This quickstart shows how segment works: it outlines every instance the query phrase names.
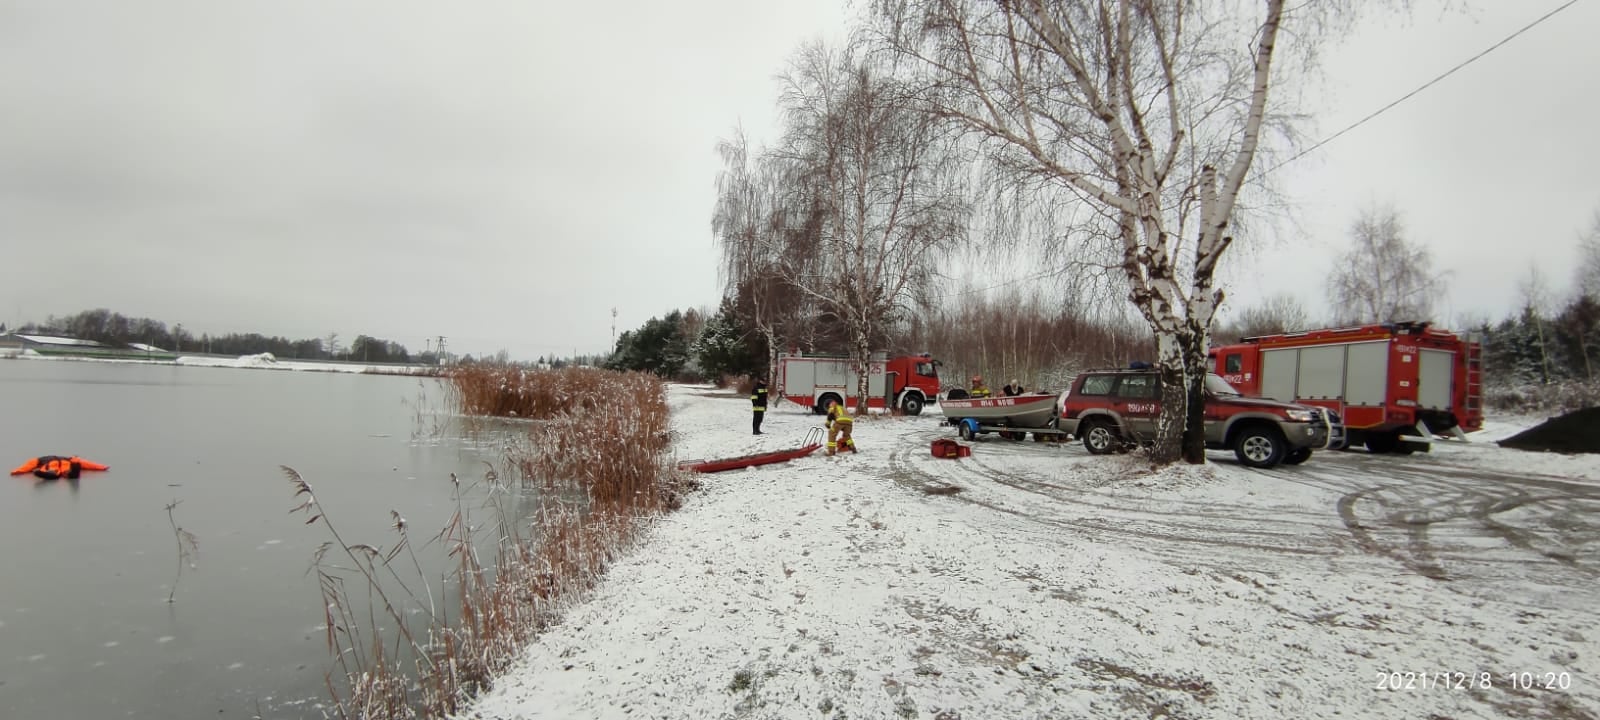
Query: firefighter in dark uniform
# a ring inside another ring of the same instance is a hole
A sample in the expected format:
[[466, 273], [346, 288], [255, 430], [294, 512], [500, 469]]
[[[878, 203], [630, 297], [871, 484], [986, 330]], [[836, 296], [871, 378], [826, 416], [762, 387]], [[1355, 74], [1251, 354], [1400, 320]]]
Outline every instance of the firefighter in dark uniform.
[[752, 404], [752, 425], [753, 435], [763, 435], [761, 428], [768, 403], [768, 387], [765, 379], [757, 378], [750, 397]]

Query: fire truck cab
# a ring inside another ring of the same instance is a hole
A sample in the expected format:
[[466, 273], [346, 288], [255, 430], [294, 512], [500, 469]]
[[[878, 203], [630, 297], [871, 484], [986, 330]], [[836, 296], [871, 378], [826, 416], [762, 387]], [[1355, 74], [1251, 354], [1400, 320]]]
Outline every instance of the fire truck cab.
[[1337, 413], [1345, 424], [1349, 445], [1363, 444], [1373, 453], [1425, 451], [1433, 436], [1449, 434], [1459, 438], [1482, 428], [1481, 346], [1454, 333], [1432, 328], [1425, 322], [1406, 322], [1320, 330], [1246, 338], [1235, 344], [1212, 348], [1209, 352], [1212, 370], [1247, 395], [1325, 407]]

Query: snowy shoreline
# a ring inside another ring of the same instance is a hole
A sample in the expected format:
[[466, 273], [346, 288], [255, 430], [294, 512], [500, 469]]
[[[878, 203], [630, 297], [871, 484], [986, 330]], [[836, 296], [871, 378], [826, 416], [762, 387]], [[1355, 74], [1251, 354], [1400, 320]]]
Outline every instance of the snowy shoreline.
[[[809, 457], [780, 466], [704, 476], [704, 486], [616, 563], [597, 589], [527, 649], [523, 657], [463, 718], [781, 717], [1122, 718], [1577, 717], [1600, 702], [1600, 632], [1592, 629], [1594, 547], [1583, 544], [1600, 510], [1600, 489], [1574, 478], [1600, 478], [1600, 456], [1532, 456], [1481, 442], [1406, 458], [1325, 452], [1299, 468], [1252, 472], [1213, 454], [1214, 463], [1151, 473], [1132, 458], [1091, 458], [1079, 447], [986, 440], [962, 461], [931, 458], [927, 442], [950, 433], [934, 417], [872, 419], [858, 424], [859, 457]], [[749, 436], [747, 403], [676, 385], [670, 390], [678, 457], [722, 457], [795, 446], [817, 417], [786, 409], [769, 413], [763, 437]], [[1503, 675], [1515, 671], [1569, 678], [1566, 689], [1515, 689]], [[1492, 673], [1488, 689], [1438, 689], [1439, 673]], [[1385, 689], [1393, 673], [1408, 673], [1434, 673], [1431, 690]], [[1436, 518], [1424, 527], [1393, 520], [1418, 515]]]
[[15, 359], [126, 364], [280, 370], [418, 376], [433, 374], [441, 370], [438, 366], [326, 362], [276, 359], [271, 353], [237, 356], [179, 355], [175, 359], [149, 360], [134, 357], [124, 358], [105, 358], [44, 355], [27, 350], [0, 355], [3, 359]]

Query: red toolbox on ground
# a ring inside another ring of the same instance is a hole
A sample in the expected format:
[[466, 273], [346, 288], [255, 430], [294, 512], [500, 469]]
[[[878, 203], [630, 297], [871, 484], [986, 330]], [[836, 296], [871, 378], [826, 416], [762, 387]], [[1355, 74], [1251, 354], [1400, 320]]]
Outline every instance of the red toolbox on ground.
[[932, 455], [937, 458], [957, 459], [963, 457], [968, 457], [972, 454], [970, 447], [963, 445], [952, 439], [946, 438], [941, 438], [933, 441], [931, 445]]

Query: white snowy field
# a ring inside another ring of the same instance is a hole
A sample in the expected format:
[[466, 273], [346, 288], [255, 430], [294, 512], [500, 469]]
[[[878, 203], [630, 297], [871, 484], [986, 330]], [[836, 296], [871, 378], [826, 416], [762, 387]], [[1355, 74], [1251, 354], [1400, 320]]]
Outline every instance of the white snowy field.
[[[1301, 467], [1249, 471], [1221, 452], [1204, 468], [1176, 467], [1152, 475], [1134, 456], [1092, 457], [1078, 445], [1016, 443], [988, 436], [962, 461], [932, 458], [928, 442], [954, 433], [932, 416], [858, 420], [859, 455], [830, 459], [819, 453], [787, 464], [705, 476], [682, 510], [664, 517], [612, 569], [600, 587], [528, 648], [524, 657], [465, 717], [476, 718], [1518, 718], [1600, 718], [1600, 628], [1595, 627], [1600, 561], [1600, 487], [1571, 478], [1600, 478], [1600, 457], [1532, 456], [1482, 441], [1514, 433], [1512, 423], [1489, 427], [1477, 443], [1406, 457], [1323, 452]], [[722, 457], [796, 446], [819, 418], [788, 407], [769, 413], [763, 437], [751, 437], [747, 400], [707, 388], [674, 386], [671, 395], [679, 457]]]
[[237, 356], [193, 355], [179, 355], [173, 360], [146, 360], [135, 357], [123, 358], [99, 358], [43, 355], [31, 350], [13, 352], [9, 357], [37, 360], [50, 360], [82, 362], [178, 365], [200, 367], [242, 368], [373, 374], [421, 374], [435, 370], [435, 366], [417, 365], [371, 364], [348, 362], [327, 362], [279, 359], [268, 353]]
[[299, 360], [278, 359], [269, 352], [235, 357], [201, 356], [186, 355], [176, 358], [176, 364], [189, 366], [224, 367], [331, 372], [379, 374], [414, 374], [438, 369], [432, 366], [416, 365], [370, 364], [354, 362], [326, 362]]

